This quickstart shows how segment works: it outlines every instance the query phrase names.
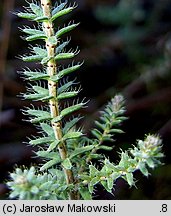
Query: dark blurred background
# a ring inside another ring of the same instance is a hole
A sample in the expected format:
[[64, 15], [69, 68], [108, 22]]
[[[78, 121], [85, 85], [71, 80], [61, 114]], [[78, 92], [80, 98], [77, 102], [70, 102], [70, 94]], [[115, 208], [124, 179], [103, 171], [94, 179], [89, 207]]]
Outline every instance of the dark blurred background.
[[[114, 196], [105, 192], [103, 188], [98, 187], [95, 195], [95, 199], [171, 199], [171, 0], [75, 0], [78, 4], [78, 8], [68, 17], [58, 20], [56, 24], [58, 26], [63, 22], [68, 23], [71, 19], [81, 23], [79, 27], [67, 36], [72, 37], [71, 46], [76, 48], [78, 45], [82, 52], [76, 57], [75, 61], [85, 61], [84, 65], [76, 74], [83, 88], [79, 98], [87, 97], [90, 100], [88, 109], [81, 111], [85, 117], [83, 123], [88, 134], [91, 129], [93, 122], [98, 116], [97, 111], [100, 110], [109, 99], [119, 92], [125, 96], [127, 109], [126, 115], [130, 118], [120, 127], [125, 131], [124, 135], [116, 137], [116, 144], [113, 152], [107, 155], [112, 161], [118, 162], [118, 152], [120, 148], [127, 149], [139, 139], [144, 139], [144, 134], [155, 133], [159, 133], [163, 141], [163, 150], [165, 154], [163, 161], [164, 165], [152, 171], [152, 175], [147, 178], [143, 177], [139, 172], [135, 172], [135, 176], [138, 180], [136, 184], [137, 188], [131, 188], [122, 180], [117, 181], [115, 187]], [[21, 109], [25, 106], [29, 106], [31, 101], [24, 101], [18, 96], [21, 92], [25, 92], [26, 84], [16, 72], [26, 65], [31, 68], [40, 67], [38, 64], [26, 64], [16, 57], [24, 53], [28, 53], [28, 44], [20, 38], [22, 34], [18, 28], [24, 25], [30, 25], [30, 22], [18, 18], [11, 12], [16, 11], [20, 11], [25, 4], [24, 0], [16, 1], [17, 0], [0, 1], [0, 113], [0, 199], [6, 199], [8, 191], [4, 183], [8, 177], [9, 172], [12, 171], [15, 165], [24, 165], [28, 166], [32, 163], [40, 163], [35, 158], [31, 148], [27, 144], [27, 139], [31, 134], [36, 135], [36, 128], [32, 125], [22, 120], [25, 118], [22, 114]], [[64, 64], [70, 63], [65, 60]], [[41, 105], [37, 103], [34, 105]]]

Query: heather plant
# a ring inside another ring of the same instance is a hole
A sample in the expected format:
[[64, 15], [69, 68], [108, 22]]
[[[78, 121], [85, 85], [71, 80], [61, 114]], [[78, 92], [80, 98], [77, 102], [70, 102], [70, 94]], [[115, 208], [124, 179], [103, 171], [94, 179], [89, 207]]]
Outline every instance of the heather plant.
[[30, 122], [36, 125], [39, 131], [39, 136], [29, 138], [29, 145], [37, 147], [35, 152], [36, 156], [42, 158], [42, 163], [28, 168], [24, 167], [16, 168], [14, 172], [10, 174], [10, 179], [7, 184], [11, 190], [9, 197], [11, 198], [37, 200], [45, 199], [49, 200], [54, 199], [70, 199], [74, 200], [81, 199], [93, 199], [93, 195], [97, 184], [101, 184], [109, 193], [113, 193], [113, 186], [118, 178], [122, 178], [131, 186], [135, 186], [134, 172], [140, 170], [143, 175], [149, 176], [149, 168], [154, 168], [161, 164], [160, 160], [163, 156], [161, 150], [162, 146], [162, 142], [158, 135], [147, 135], [144, 140], [138, 140], [136, 145], [126, 151], [121, 150], [119, 162], [113, 163], [105, 155], [99, 152], [112, 151], [115, 143], [114, 136], [119, 133], [124, 133], [119, 127], [122, 122], [127, 119], [124, 115], [125, 113], [125, 104], [123, 96], [119, 94], [112, 98], [103, 111], [101, 111], [99, 120], [95, 121], [96, 128], [92, 129], [92, 137], [87, 137], [83, 129], [77, 126], [81, 117], [77, 115], [78, 111], [86, 106], [86, 100], [72, 99], [77, 98], [81, 88], [76, 86], [75, 80], [69, 80], [67, 77], [81, 67], [82, 63], [72, 63], [67, 67], [61, 65], [61, 60], [66, 60], [74, 58], [79, 52], [78, 49], [67, 49], [70, 40], [63, 41], [63, 36], [79, 25], [73, 22], [58, 28], [55, 25], [55, 21], [60, 17], [67, 15], [75, 9], [76, 5], [71, 5], [66, 1], [53, 4], [51, 0], [40, 0], [42, 1], [27, 2], [29, 6], [24, 8], [24, 12], [18, 12], [17, 15], [22, 18], [27, 19], [35, 23], [32, 27], [25, 26], [20, 30], [26, 34], [25, 40], [29, 42], [34, 41], [43, 41], [44, 45], [38, 45], [30, 46], [30, 54], [21, 57], [23, 61], [30, 62], [36, 62], [42, 65], [42, 70], [35, 69], [34, 71], [28, 68], [23, 69], [20, 73], [30, 84], [26, 93], [22, 95], [24, 99], [41, 102], [42, 106], [37, 108], [33, 105], [23, 110], [23, 114], [27, 115]]

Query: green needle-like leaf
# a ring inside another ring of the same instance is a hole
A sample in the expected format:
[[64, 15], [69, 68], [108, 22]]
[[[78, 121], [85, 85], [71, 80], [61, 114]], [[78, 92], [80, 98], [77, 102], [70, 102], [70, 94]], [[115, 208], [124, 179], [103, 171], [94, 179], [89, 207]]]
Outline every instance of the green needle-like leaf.
[[56, 12], [57, 11], [53, 11], [55, 12], [51, 19], [51, 21], [53, 21], [60, 17], [69, 13], [75, 8], [73, 7], [69, 7], [67, 8], [66, 8]]
[[62, 166], [66, 169], [68, 170], [72, 168], [72, 166], [71, 162], [69, 158], [67, 158], [62, 162]]
[[79, 24], [80, 23], [76, 24], [68, 25], [68, 26], [61, 29], [56, 32], [56, 37], [59, 38], [65, 34], [71, 31], [76, 28]]

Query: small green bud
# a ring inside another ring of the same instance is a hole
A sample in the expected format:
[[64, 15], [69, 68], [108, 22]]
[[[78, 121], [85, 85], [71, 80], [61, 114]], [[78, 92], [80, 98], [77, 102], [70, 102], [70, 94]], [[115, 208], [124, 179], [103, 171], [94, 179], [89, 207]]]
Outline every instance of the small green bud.
[[162, 141], [159, 137], [159, 136], [152, 135], [148, 135], [145, 140], [144, 143], [144, 145], [148, 148], [159, 147], [162, 143]]

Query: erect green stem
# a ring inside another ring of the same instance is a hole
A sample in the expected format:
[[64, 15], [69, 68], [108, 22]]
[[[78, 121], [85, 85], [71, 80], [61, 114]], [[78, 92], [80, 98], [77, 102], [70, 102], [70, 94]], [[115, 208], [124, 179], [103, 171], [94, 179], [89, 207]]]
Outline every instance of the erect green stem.
[[[52, 118], [58, 117], [60, 113], [59, 109], [59, 106], [57, 98], [57, 91], [58, 85], [57, 83], [52, 81], [48, 81], [48, 83], [49, 95], [53, 97], [50, 99], [49, 104]], [[55, 60], [54, 61], [56, 46], [58, 45], [53, 45], [49, 44], [48, 40], [46, 40], [46, 47], [48, 55], [48, 57], [52, 57], [52, 59], [48, 61], [47, 66], [47, 72], [50, 77], [51, 77], [57, 74], [57, 66]], [[43, 29], [47, 37], [47, 38], [51, 37], [55, 35], [53, 25], [54, 24], [50, 21], [47, 21], [43, 22]], [[41, 4], [43, 11], [44, 16], [51, 17], [51, 0], [41, 0]], [[58, 140], [62, 140], [63, 136], [62, 131], [61, 122], [56, 122], [58, 123], [52, 123], [53, 131], [54, 129], [55, 138]], [[62, 141], [58, 146], [59, 153], [62, 160], [65, 160], [67, 157], [67, 152], [66, 145], [64, 141]], [[74, 179], [73, 175], [72, 170], [67, 169], [63, 168], [65, 175], [67, 184], [71, 184], [74, 183]], [[76, 195], [74, 192], [70, 192], [69, 195], [70, 199], [76, 199]]]

